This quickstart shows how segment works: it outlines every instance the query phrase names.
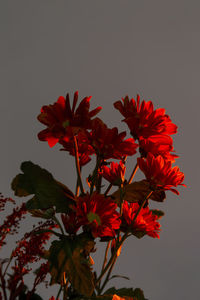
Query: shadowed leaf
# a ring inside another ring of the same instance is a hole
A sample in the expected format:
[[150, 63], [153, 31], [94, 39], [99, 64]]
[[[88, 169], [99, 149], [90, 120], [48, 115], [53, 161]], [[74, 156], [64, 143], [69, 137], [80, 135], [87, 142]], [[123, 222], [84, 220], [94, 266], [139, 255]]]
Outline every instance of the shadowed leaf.
[[[123, 199], [131, 203], [134, 202], [142, 202], [147, 196], [151, 191], [150, 186], [147, 180], [141, 180], [143, 181], [135, 182], [125, 185], [123, 189], [123, 195], [124, 193]], [[163, 202], [165, 198], [165, 193], [162, 191], [156, 191], [151, 194], [150, 199], [155, 200], [153, 201]], [[111, 195], [112, 199], [113, 197], [119, 206], [120, 202], [121, 189], [119, 189]]]
[[56, 207], [56, 212], [69, 212], [70, 207], [74, 202], [74, 195], [66, 186], [59, 182], [55, 180], [51, 174], [46, 170], [35, 164], [30, 161], [21, 163], [21, 169], [24, 174], [18, 174], [13, 180], [11, 186], [15, 193], [15, 195], [20, 197], [34, 194], [34, 197], [29, 200], [26, 204], [26, 208], [29, 210], [38, 209], [47, 209], [54, 206]]
[[155, 209], [152, 209], [151, 211], [153, 215], [155, 215], [159, 218], [157, 219], [161, 219], [165, 214], [163, 211]]
[[143, 291], [141, 289], [137, 288], [133, 290], [132, 288], [125, 288], [117, 289], [114, 287], [113, 287], [109, 289], [103, 294], [106, 295], [113, 295], [113, 296], [112, 300], [124, 299], [127, 300], [149, 300], [145, 298], [144, 295]]
[[69, 280], [76, 291], [85, 296], [91, 296], [93, 292], [94, 288], [94, 281], [93, 274], [91, 268], [91, 263], [89, 255], [94, 246], [94, 241], [83, 235], [80, 235], [72, 238], [66, 237], [59, 241], [54, 241], [51, 246], [47, 255], [48, 260], [50, 265], [51, 280], [51, 284], [58, 283], [62, 283], [63, 279], [64, 273]]

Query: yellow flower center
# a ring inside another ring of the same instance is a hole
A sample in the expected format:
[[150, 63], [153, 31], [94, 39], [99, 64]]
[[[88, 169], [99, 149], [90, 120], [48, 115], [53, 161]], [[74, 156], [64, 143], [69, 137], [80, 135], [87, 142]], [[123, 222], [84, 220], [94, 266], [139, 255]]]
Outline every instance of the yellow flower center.
[[92, 223], [95, 219], [98, 225], [101, 225], [101, 220], [99, 216], [100, 215], [95, 214], [97, 213], [90, 212], [87, 214], [87, 218], [90, 223]]
[[62, 124], [64, 128], [68, 127], [70, 124], [69, 120], [67, 120], [62, 123]]

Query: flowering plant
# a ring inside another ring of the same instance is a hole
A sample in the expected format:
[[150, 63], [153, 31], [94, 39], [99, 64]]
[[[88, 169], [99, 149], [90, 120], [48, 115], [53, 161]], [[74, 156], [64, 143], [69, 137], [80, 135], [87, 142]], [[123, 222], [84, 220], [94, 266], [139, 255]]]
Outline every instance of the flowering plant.
[[[114, 106], [122, 115], [130, 131], [131, 138], [126, 138], [126, 131], [119, 133], [117, 127], [109, 128], [100, 118], [96, 117], [102, 107], [90, 110], [90, 97], [85, 97], [76, 109], [79, 92], [75, 92], [72, 105], [68, 96], [59, 98], [53, 105], [43, 106], [37, 119], [47, 127], [38, 134], [39, 140], [48, 142], [50, 148], [57, 144], [62, 145], [61, 151], [68, 151], [70, 155], [74, 156], [77, 176], [77, 181], [74, 193], [66, 186], [55, 179], [48, 171], [29, 161], [23, 162], [21, 166], [21, 173], [14, 178], [11, 185], [16, 196], [21, 197], [33, 196], [25, 203], [18, 207], [14, 207], [13, 211], [4, 221], [0, 228], [0, 247], [4, 246], [7, 235], [16, 234], [19, 227], [19, 223], [28, 213], [32, 216], [43, 220], [22, 238], [12, 252], [10, 258], [0, 259], [0, 299], [9, 300], [17, 299], [21, 300], [42, 299], [36, 292], [37, 286], [44, 281], [47, 285], [46, 276], [50, 275], [50, 285], [58, 283], [59, 289], [56, 298], [53, 296], [49, 299], [118, 299], [147, 300], [141, 288], [110, 288], [105, 290], [107, 283], [115, 277], [128, 277], [111, 274], [125, 241], [131, 236], [139, 239], [146, 235], [159, 239], [160, 229], [159, 219], [165, 214], [159, 209], [150, 209], [149, 201], [164, 202], [168, 190], [178, 194], [177, 185], [183, 185], [184, 175], [177, 166], [172, 166], [178, 156], [174, 152], [172, 136], [177, 132], [177, 127], [163, 109], [155, 109], [151, 101], [141, 101], [138, 95], [137, 100], [131, 99], [127, 96], [120, 101], [115, 102]], [[98, 238], [105, 246], [105, 253], [100, 274], [94, 271], [92, 253], [96, 251], [95, 245]], [[35, 262], [40, 262], [39, 268], [34, 272], [35, 276], [32, 288], [25, 286], [24, 277], [32, 270], [31, 264]], [[96, 157], [96, 163], [93, 171], [83, 181], [82, 168], [89, 163], [92, 157]], [[128, 157], [138, 154], [135, 165], [131, 174], [127, 179], [126, 172]], [[4, 210], [6, 203], [11, 202], [14, 206], [16, 202], [12, 199], [1, 196], [0, 201], [0, 211]], [[144, 179], [139, 181], [133, 181], [135, 175], [139, 168], [144, 175]], [[45, 244], [50, 241], [50, 247], [46, 249]], [[10, 273], [7, 272], [10, 267]]]

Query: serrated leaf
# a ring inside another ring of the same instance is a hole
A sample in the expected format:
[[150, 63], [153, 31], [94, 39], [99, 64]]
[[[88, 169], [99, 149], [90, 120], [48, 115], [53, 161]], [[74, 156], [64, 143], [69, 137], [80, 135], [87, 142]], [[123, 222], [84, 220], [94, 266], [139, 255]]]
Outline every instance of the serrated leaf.
[[[143, 181], [135, 182], [125, 185], [123, 189], [123, 195], [124, 193], [123, 199], [131, 203], [134, 202], [140, 202], [144, 200], [151, 191], [149, 183], [147, 180], [141, 180]], [[153, 201], [163, 202], [165, 198], [165, 193], [162, 191], [156, 191], [151, 194], [150, 199], [155, 200]], [[120, 188], [111, 195], [112, 199], [113, 197], [119, 206], [120, 203], [120, 197], [122, 192]]]
[[56, 207], [56, 212], [69, 212], [70, 206], [74, 204], [74, 195], [66, 186], [59, 182], [55, 180], [51, 174], [46, 170], [35, 164], [30, 161], [26, 161], [21, 164], [21, 169], [24, 174], [18, 174], [13, 180], [11, 186], [15, 193], [15, 195], [20, 197], [34, 194], [34, 197], [26, 203], [26, 207], [28, 210], [41, 209], [48, 209], [54, 206]]
[[129, 299], [136, 300], [149, 300], [145, 298], [144, 295], [143, 291], [141, 289], [137, 288], [133, 290], [132, 288], [125, 288], [117, 289], [114, 287], [113, 287], [109, 289], [103, 294], [106, 295], [113, 295], [113, 299], [112, 297], [113, 300], [115, 299], [114, 297], [116, 295], [122, 297], [122, 299], [131, 300]]
[[163, 212], [163, 211], [155, 209], [151, 209], [152, 214], [157, 216], [159, 220], [161, 218], [166, 214]]
[[66, 237], [59, 241], [54, 241], [51, 246], [49, 250], [48, 259], [50, 266], [50, 272], [52, 277], [51, 284], [57, 283], [61, 283], [63, 279], [64, 271], [75, 290], [81, 294], [85, 296], [91, 296], [94, 290], [94, 279], [93, 274], [91, 268], [90, 262], [87, 256], [89, 252], [93, 249], [94, 245], [94, 241], [83, 235], [80, 235], [75, 237]]

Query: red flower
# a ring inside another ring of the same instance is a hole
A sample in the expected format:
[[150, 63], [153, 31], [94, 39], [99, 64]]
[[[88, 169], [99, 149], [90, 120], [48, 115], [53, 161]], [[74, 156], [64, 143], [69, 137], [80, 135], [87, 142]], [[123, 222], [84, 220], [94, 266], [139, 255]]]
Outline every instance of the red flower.
[[140, 98], [137, 94], [137, 103], [133, 98], [129, 100], [129, 97], [122, 98], [122, 102], [118, 101], [114, 103], [114, 107], [120, 111], [125, 118], [123, 121], [126, 122], [134, 138], [139, 138], [141, 137], [146, 138], [152, 135], [163, 134], [169, 134], [169, 135], [177, 133], [177, 126], [171, 122], [171, 120], [168, 115], [165, 114], [165, 109], [160, 108], [155, 110], [151, 101], [146, 102], [144, 99], [140, 105]]
[[139, 214], [134, 222], [133, 221], [136, 214], [139, 208], [140, 207], [138, 203], [129, 203], [126, 201], [124, 201], [123, 205], [123, 209], [122, 222], [121, 229], [124, 233], [125, 232], [130, 229], [132, 233], [138, 237], [142, 237], [145, 233], [146, 234], [154, 238], [159, 238], [160, 225], [157, 221], [158, 217], [157, 216], [152, 214], [152, 213], [149, 209], [149, 207], [142, 208]]
[[110, 129], [98, 118], [97, 118], [93, 120], [92, 125], [92, 131], [89, 133], [87, 132], [88, 143], [95, 149], [96, 154], [101, 156], [102, 158], [107, 159], [111, 158], [120, 159], [127, 155], [132, 155], [136, 153], [136, 148], [139, 146], [135, 143], [134, 139], [130, 138], [125, 140], [124, 139], [126, 135], [126, 132], [118, 133], [118, 131], [117, 127]]
[[109, 237], [107, 236], [114, 237], [115, 235], [115, 230], [119, 229], [121, 221], [120, 220], [120, 214], [116, 211], [117, 205], [112, 199], [108, 197], [106, 198], [102, 195], [95, 193], [93, 193], [91, 197], [87, 192], [87, 195], [78, 198], [77, 209], [77, 215], [79, 220], [82, 225], [84, 225], [91, 230], [91, 232], [94, 237]]
[[44, 130], [43, 130], [38, 134], [38, 138], [42, 141], [48, 141], [49, 146], [52, 147], [57, 143], [64, 138], [68, 140], [74, 135], [72, 134], [77, 134], [80, 129], [85, 129], [91, 127], [91, 118], [97, 114], [101, 109], [101, 107], [97, 107], [97, 108], [89, 112], [90, 105], [90, 101], [91, 97], [85, 97], [81, 102], [76, 110], [75, 109], [78, 99], [78, 92], [75, 92], [73, 102], [72, 108], [70, 107], [69, 94], [67, 94], [66, 99], [62, 96], [58, 98], [57, 102], [52, 105], [42, 107], [40, 115], [38, 116], [38, 120], [42, 123], [48, 127]]
[[[90, 155], [94, 154], [95, 152], [93, 148], [89, 143], [87, 137], [80, 132], [77, 136], [78, 151], [79, 155], [79, 162], [80, 166], [86, 165], [86, 164], [91, 160]], [[63, 139], [64, 140], [60, 141], [60, 144], [62, 144], [64, 148], [60, 150], [63, 151], [69, 151], [70, 155], [75, 156], [74, 144], [74, 140], [66, 141]]]
[[120, 161], [118, 165], [118, 163], [111, 162], [110, 167], [110, 168], [107, 166], [102, 166], [102, 170], [101, 173], [104, 178], [108, 181], [114, 185], [122, 185], [120, 184], [124, 181], [124, 177], [126, 169], [126, 168], [122, 161]]
[[184, 173], [180, 172], [179, 168], [177, 167], [173, 167], [172, 169], [172, 164], [170, 161], [166, 161], [162, 156], [159, 156], [155, 157], [150, 153], [149, 152], [146, 158], [138, 158], [139, 167], [144, 173], [147, 179], [150, 183], [154, 189], [159, 189], [170, 190], [175, 193], [179, 194], [178, 190], [171, 188], [180, 185], [186, 186], [182, 183], [184, 179]]
[[152, 153], [156, 158], [159, 154], [160, 155], [166, 160], [170, 160], [173, 163], [178, 156], [178, 155], [169, 152], [173, 151], [173, 147], [172, 145], [173, 141], [171, 137], [167, 135], [162, 135], [164, 134], [160, 135], [157, 135], [151, 136], [145, 139], [141, 137], [139, 140], [140, 152], [143, 157], [146, 157], [148, 153]]

